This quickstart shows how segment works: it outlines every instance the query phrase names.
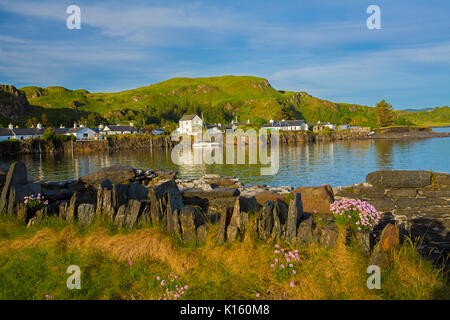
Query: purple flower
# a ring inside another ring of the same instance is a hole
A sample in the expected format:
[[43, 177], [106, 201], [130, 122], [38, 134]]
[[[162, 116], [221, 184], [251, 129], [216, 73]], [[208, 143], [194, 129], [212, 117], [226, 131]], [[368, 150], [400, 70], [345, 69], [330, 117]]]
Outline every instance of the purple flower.
[[291, 281], [290, 284], [291, 287], [295, 287], [293, 286], [295, 285], [293, 281]]
[[260, 293], [256, 293], [256, 297], [259, 298], [260, 297]]

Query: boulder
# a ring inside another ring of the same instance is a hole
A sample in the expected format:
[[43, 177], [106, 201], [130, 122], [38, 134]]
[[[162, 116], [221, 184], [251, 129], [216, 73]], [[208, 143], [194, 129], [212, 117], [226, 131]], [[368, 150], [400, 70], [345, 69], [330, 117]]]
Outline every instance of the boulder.
[[369, 173], [366, 177], [366, 181], [372, 185], [379, 187], [388, 188], [408, 188], [423, 187], [431, 184], [432, 173], [429, 171], [419, 171], [397, 170], [387, 170], [385, 171], [377, 171]]
[[129, 166], [123, 165], [117, 165], [115, 166], [107, 167], [91, 173], [80, 178], [79, 181], [84, 184], [93, 185], [97, 185], [101, 184], [104, 180], [109, 179], [112, 184], [116, 184], [127, 183], [135, 179], [135, 172], [133, 168]]
[[294, 190], [293, 193], [301, 193], [301, 198], [302, 202], [303, 212], [309, 213], [330, 214], [330, 206], [334, 201], [333, 190], [330, 185], [322, 185], [324, 186], [312, 187], [299, 187]]
[[376, 245], [373, 252], [370, 260], [370, 264], [379, 266], [380, 268], [387, 267], [394, 251], [399, 248], [400, 243], [399, 234], [399, 230], [397, 226], [393, 224], [386, 225], [381, 234], [379, 242]]
[[275, 202], [279, 201], [280, 202], [284, 202], [285, 200], [285, 198], [283, 196], [273, 192], [269, 191], [263, 191], [256, 193], [254, 196], [256, 200], [259, 205], [264, 206], [265, 202], [267, 201], [271, 201]]
[[303, 217], [303, 211], [301, 197], [301, 193], [295, 193], [293, 198], [291, 200], [289, 205], [286, 226], [286, 241], [291, 244], [296, 241], [297, 232], [297, 228], [300, 222]]

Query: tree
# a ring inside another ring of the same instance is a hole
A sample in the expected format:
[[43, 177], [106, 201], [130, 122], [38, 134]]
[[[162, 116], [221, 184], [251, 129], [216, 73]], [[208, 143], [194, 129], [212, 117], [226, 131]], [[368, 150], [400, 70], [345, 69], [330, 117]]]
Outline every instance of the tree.
[[394, 115], [392, 107], [392, 105], [388, 103], [384, 100], [378, 102], [375, 107], [375, 110], [377, 125], [381, 127], [385, 127], [393, 124], [394, 119]]
[[47, 126], [49, 125], [49, 121], [47, 116], [44, 112], [41, 116], [41, 122], [42, 126], [46, 127]]
[[36, 124], [37, 126], [38, 120], [36, 117], [31, 117], [33, 118], [29, 118], [26, 122], [26, 127], [30, 128], [35, 126]]

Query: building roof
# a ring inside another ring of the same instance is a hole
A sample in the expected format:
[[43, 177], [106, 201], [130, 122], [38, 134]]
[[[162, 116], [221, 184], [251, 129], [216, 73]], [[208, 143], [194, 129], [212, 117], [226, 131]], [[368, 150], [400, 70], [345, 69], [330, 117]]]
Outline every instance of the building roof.
[[96, 132], [92, 129], [87, 127], [77, 127], [75, 128], [71, 128], [66, 131], [66, 133], [75, 133], [81, 131], [85, 129], [86, 129]]
[[66, 134], [70, 128], [56, 128], [54, 129], [55, 133], [56, 134]]
[[283, 121], [275, 121], [272, 123], [269, 122], [261, 127], [284, 127], [297, 126], [301, 126], [306, 124], [304, 120], [287, 120]]
[[197, 116], [198, 118], [198, 115], [196, 114], [185, 114], [187, 115], [183, 115], [183, 117], [179, 120], [182, 121], [187, 121], [192, 120]]
[[111, 132], [112, 131], [122, 132], [127, 131], [134, 132], [138, 130], [133, 126], [127, 125], [108, 125], [107, 127], [106, 125], [104, 130], [107, 130], [105, 129], [109, 128]]
[[7, 128], [0, 128], [0, 136], [14, 136], [14, 134], [11, 129]]
[[13, 131], [15, 135], [41, 135], [44, 133], [44, 129], [32, 128], [15, 128], [11, 130]]

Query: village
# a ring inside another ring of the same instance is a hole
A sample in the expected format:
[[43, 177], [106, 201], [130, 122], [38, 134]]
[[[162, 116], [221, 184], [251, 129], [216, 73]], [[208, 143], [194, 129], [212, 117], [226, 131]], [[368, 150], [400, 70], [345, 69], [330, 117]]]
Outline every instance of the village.
[[[149, 131], [136, 128], [132, 122], [127, 125], [120, 124], [112, 125], [106, 125], [100, 124], [97, 128], [90, 127], [74, 122], [73, 127], [69, 128], [62, 126], [54, 129], [55, 134], [62, 135], [73, 136], [77, 141], [96, 140], [103, 140], [105, 136], [112, 135], [150, 134], [155, 136], [171, 134], [163, 128], [157, 128]], [[371, 132], [369, 127], [352, 126], [348, 124], [338, 125], [327, 122], [307, 123], [303, 120], [283, 120], [277, 121], [271, 120], [260, 127], [267, 130], [290, 131], [311, 131], [316, 133], [327, 131]], [[241, 127], [252, 125], [251, 121], [244, 122], [240, 122], [232, 120], [230, 124], [223, 124], [219, 123], [213, 124], [206, 123], [201, 117], [195, 114], [187, 114], [180, 118], [178, 128], [172, 133], [179, 135], [188, 135], [195, 136], [201, 133], [205, 130], [209, 134], [225, 133], [228, 129], [234, 131]], [[19, 140], [34, 139], [39, 138], [45, 133], [46, 129], [42, 124], [38, 123], [36, 127], [26, 128], [21, 128], [10, 123], [8, 128], [0, 128], [0, 142], [14, 139]]]

